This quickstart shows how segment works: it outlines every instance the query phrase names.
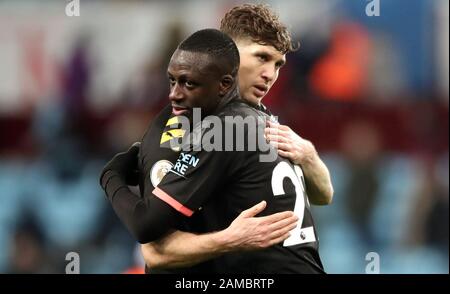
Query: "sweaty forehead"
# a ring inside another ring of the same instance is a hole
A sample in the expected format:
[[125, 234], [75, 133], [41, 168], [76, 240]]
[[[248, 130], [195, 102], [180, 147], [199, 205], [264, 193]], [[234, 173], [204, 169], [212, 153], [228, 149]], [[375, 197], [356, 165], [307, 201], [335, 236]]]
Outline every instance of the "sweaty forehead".
[[209, 68], [211, 64], [211, 58], [208, 54], [204, 53], [194, 52], [182, 50], [177, 49], [174, 53], [169, 63], [168, 70], [169, 72], [176, 71], [187, 71], [195, 73], [203, 74], [207, 74]]

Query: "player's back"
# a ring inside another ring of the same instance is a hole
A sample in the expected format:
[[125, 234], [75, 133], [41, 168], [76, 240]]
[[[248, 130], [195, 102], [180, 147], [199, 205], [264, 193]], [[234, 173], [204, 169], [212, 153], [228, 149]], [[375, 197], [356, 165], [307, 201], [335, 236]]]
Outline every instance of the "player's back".
[[[260, 215], [265, 215], [288, 210], [294, 211], [299, 218], [298, 226], [291, 232], [292, 236], [284, 242], [261, 251], [231, 253], [215, 259], [215, 272], [220, 273], [322, 273], [323, 269], [318, 252], [318, 240], [306, 195], [302, 171], [300, 167], [294, 165], [288, 160], [279, 156], [276, 150], [266, 142], [264, 135], [265, 121], [269, 116], [251, 107], [240, 100], [233, 100], [212, 116], [206, 117], [201, 123], [197, 123], [190, 134], [192, 138], [185, 144], [178, 160], [157, 188], [153, 192], [189, 218], [198, 217], [197, 229], [201, 231], [215, 231], [227, 228], [242, 211], [266, 199], [267, 207]], [[200, 138], [200, 149], [198, 142], [193, 137]]]
[[[233, 118], [234, 130], [244, 126], [246, 139], [244, 151], [233, 152], [238, 158], [232, 168], [233, 175], [228, 179], [221, 189], [220, 197], [215, 197], [211, 204], [218, 213], [217, 217], [223, 219], [218, 221], [224, 228], [229, 224], [244, 210], [263, 200], [267, 201], [267, 207], [260, 215], [266, 215], [291, 209], [299, 218], [298, 225], [291, 233], [291, 237], [281, 243], [264, 250], [248, 252], [239, 252], [228, 254], [216, 260], [218, 272], [233, 273], [323, 273], [323, 267], [318, 252], [318, 240], [305, 189], [305, 184], [301, 167], [294, 165], [288, 160], [278, 155], [277, 151], [265, 141], [264, 135], [265, 119], [271, 119], [268, 115], [240, 102], [231, 104], [217, 115], [221, 117]], [[237, 117], [247, 118], [247, 124], [241, 121]], [[258, 124], [254, 126], [247, 126], [253, 121]], [[257, 143], [252, 146], [253, 137]], [[235, 137], [234, 144], [239, 140]], [[252, 148], [256, 146], [256, 150]]]
[[[157, 188], [184, 207], [184, 211], [192, 210], [189, 217], [183, 223], [188, 231], [201, 233], [225, 229], [244, 210], [258, 203], [262, 200], [266, 200], [268, 205], [261, 215], [265, 215], [292, 209], [299, 217], [299, 225], [291, 232], [292, 236], [283, 243], [260, 251], [231, 253], [189, 269], [181, 270], [182, 273], [203, 272], [232, 273], [323, 273], [322, 265], [318, 253], [318, 242], [305, 191], [301, 168], [281, 157], [265, 141], [263, 132], [267, 115], [237, 100], [228, 104], [220, 111], [216, 113], [215, 122], [221, 122], [222, 150], [191, 152], [174, 152], [162, 144], [166, 126], [172, 120], [168, 118], [160, 119], [158, 125], [150, 129], [144, 137], [140, 155], [145, 193], [149, 192], [155, 185], [151, 180], [155, 167], [162, 160], [170, 161], [171, 170]], [[244, 129], [244, 142], [239, 142], [239, 138], [233, 138], [230, 151], [226, 151], [230, 146], [225, 134], [230, 130]], [[164, 115], [171, 116], [167, 109]], [[239, 150], [238, 143], [244, 144]], [[255, 144], [249, 143], [252, 138]]]

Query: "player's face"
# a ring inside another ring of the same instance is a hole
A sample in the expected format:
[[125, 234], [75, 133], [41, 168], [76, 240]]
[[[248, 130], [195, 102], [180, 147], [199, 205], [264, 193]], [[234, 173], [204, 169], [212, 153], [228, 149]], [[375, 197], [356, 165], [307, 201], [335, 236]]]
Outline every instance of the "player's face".
[[183, 115], [190, 117], [192, 113], [192, 109], [196, 107], [202, 108], [202, 113], [207, 114], [215, 108], [220, 99], [219, 95], [220, 83], [220, 76], [213, 68], [208, 55], [201, 53], [192, 52], [181, 50], [176, 50], [171, 59], [168, 68], [168, 75], [170, 86], [169, 100], [171, 101], [173, 114], [178, 115]]
[[268, 92], [277, 79], [281, 67], [285, 64], [286, 60], [285, 54], [283, 54], [272, 46], [259, 44], [249, 39], [240, 39], [235, 42], [240, 52], [239, 85], [241, 96], [251, 103], [256, 105], [260, 103], [262, 99]]

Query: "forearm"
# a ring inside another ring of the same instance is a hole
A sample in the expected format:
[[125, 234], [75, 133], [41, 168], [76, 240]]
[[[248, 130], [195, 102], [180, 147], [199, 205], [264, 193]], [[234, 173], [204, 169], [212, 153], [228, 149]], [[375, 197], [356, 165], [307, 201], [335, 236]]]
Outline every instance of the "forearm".
[[141, 249], [145, 261], [148, 267], [152, 269], [163, 269], [185, 267], [192, 266], [205, 261], [219, 256], [231, 250], [230, 246], [228, 245], [225, 237], [223, 231], [219, 232], [198, 235], [186, 232], [179, 231], [175, 231], [157, 241], [142, 245]]
[[140, 197], [131, 192], [120, 176], [114, 174], [114, 172], [107, 172], [102, 179], [102, 186], [105, 190], [109, 200], [116, 214], [135, 238], [141, 243], [146, 243], [156, 240], [165, 234], [175, 222], [175, 218], [172, 214], [172, 209], [155, 197]]
[[333, 188], [331, 182], [329, 171], [318, 155], [318, 154], [313, 144], [309, 141], [304, 139], [295, 133], [292, 129], [287, 126], [274, 123], [269, 121], [268, 126], [265, 131], [265, 134], [270, 143], [277, 147], [279, 155], [289, 159], [294, 163], [301, 166], [305, 177], [306, 187], [308, 198], [312, 204], [321, 205], [326, 205], [331, 203], [333, 195]]
[[296, 227], [298, 218], [290, 211], [281, 212], [266, 216], [254, 217], [266, 208], [266, 202], [263, 201], [250, 208], [241, 212], [230, 225], [229, 227], [221, 231], [199, 235], [178, 231], [174, 232], [155, 242], [148, 244], [142, 245], [142, 252], [147, 265], [151, 268], [155, 269], [159, 269], [191, 266], [216, 257], [229, 252], [252, 250], [258, 250], [270, 247], [283, 241], [290, 236], [289, 232]]
[[326, 205], [331, 203], [334, 193], [329, 171], [317, 153], [309, 159], [303, 162], [302, 167], [303, 172], [305, 177], [306, 188], [308, 196], [309, 201], [313, 204], [318, 205]]

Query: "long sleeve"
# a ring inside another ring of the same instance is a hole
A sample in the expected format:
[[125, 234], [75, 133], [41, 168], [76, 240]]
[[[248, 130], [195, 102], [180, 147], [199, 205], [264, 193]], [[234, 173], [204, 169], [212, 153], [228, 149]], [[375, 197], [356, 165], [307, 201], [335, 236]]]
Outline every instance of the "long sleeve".
[[107, 171], [102, 178], [101, 183], [116, 214], [125, 225], [132, 235], [141, 243], [146, 243], [154, 241], [165, 235], [170, 230], [176, 227], [179, 219], [178, 213], [167, 204], [158, 198], [151, 194], [140, 197], [133, 193], [125, 183], [123, 179], [117, 174], [112, 171]]

